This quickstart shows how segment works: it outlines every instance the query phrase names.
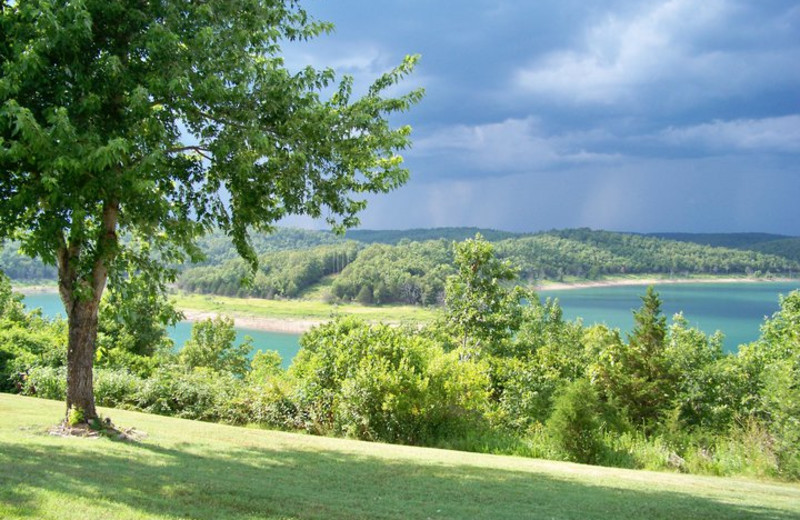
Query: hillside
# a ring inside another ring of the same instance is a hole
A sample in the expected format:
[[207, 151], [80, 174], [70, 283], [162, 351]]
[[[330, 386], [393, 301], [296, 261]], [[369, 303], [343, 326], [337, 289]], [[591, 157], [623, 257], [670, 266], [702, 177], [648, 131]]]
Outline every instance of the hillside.
[[7, 519], [73, 519], [100, 518], [135, 519], [194, 518], [259, 519], [349, 519], [372, 518], [501, 519], [505, 518], [600, 519], [637, 518], [660, 519], [787, 519], [800, 517], [800, 489], [799, 485], [601, 468], [564, 463], [352, 441], [232, 427], [115, 410], [102, 409], [117, 425], [143, 432], [138, 442], [52, 436], [45, 433], [62, 415], [64, 403], [0, 394], [0, 462], [6, 470], [0, 472], [0, 517]]
[[472, 227], [451, 227], [449, 228], [415, 229], [407, 230], [362, 230], [358, 229], [350, 230], [346, 233], [347, 238], [367, 244], [380, 243], [394, 245], [402, 241], [425, 241], [434, 240], [461, 241], [473, 237], [478, 233], [491, 242], [524, 236], [523, 234], [497, 230]]
[[[312, 294], [330, 301], [381, 304], [435, 305], [442, 301], [446, 277], [453, 273], [452, 240], [441, 237], [435, 240], [411, 241], [409, 237], [422, 236], [413, 231], [395, 244], [349, 241], [297, 250], [268, 252], [260, 256], [260, 267], [250, 286], [242, 287], [240, 282], [249, 273], [245, 262], [239, 259], [183, 270], [177, 287], [193, 293], [270, 298], [297, 298]], [[632, 234], [582, 229], [575, 229], [516, 236], [494, 242], [498, 255], [517, 268], [523, 281], [535, 285], [547, 281], [566, 281], [598, 280], [635, 275], [669, 278], [714, 277], [793, 277], [800, 271], [800, 263], [775, 255]]]
[[800, 262], [800, 237], [762, 233], [721, 233], [717, 234], [699, 233], [650, 233], [645, 236], [683, 242], [687, 242], [714, 247], [722, 247], [747, 251], [754, 251], [782, 257], [795, 262]]
[[[192, 293], [268, 298], [304, 298], [308, 296], [341, 302], [356, 301], [366, 304], [396, 303], [418, 305], [434, 305], [441, 301], [445, 278], [452, 273], [452, 243], [481, 234], [496, 245], [498, 254], [518, 268], [524, 281], [535, 285], [545, 281], [584, 281], [634, 275], [654, 275], [670, 278], [689, 278], [699, 276], [796, 277], [800, 271], [800, 239], [760, 233], [711, 235], [663, 234], [657, 236], [586, 229], [555, 230], [526, 235], [474, 228], [441, 228], [400, 231], [351, 230], [345, 239], [327, 232], [280, 228], [274, 233], [253, 235], [253, 246], [259, 257], [260, 267], [248, 286], [241, 284], [250, 274], [249, 266], [240, 258], [227, 237], [218, 232], [203, 238], [198, 245], [207, 257], [200, 264], [183, 266], [177, 281], [178, 287]], [[17, 253], [18, 244], [8, 243], [0, 251], [0, 269], [15, 281], [32, 283], [55, 276], [54, 270]]]

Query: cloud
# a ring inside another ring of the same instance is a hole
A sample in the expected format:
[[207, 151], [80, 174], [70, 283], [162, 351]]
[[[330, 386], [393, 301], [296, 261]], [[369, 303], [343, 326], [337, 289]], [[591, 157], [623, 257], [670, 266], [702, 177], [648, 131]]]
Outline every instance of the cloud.
[[549, 170], [578, 164], [593, 163], [606, 163], [617, 159], [618, 155], [593, 152], [581, 147], [582, 140], [588, 142], [597, 138], [590, 133], [555, 135], [548, 135], [541, 127], [537, 119], [530, 117], [523, 119], [510, 119], [500, 122], [475, 125], [455, 125], [442, 128], [416, 140], [410, 156], [429, 161], [439, 162], [439, 175], [446, 175], [449, 169], [456, 175], [467, 175], [471, 172], [477, 175], [511, 175], [522, 172]]
[[741, 119], [729, 121], [719, 121], [680, 128], [669, 128], [661, 133], [660, 140], [669, 145], [683, 147], [688, 146], [694, 148], [701, 147], [711, 151], [734, 153], [741, 152], [757, 152], [800, 153], [800, 114], [781, 117], [754, 119]]
[[[735, 35], [746, 9], [731, 0], [669, 0], [648, 4], [646, 9], [631, 15], [609, 14], [586, 29], [582, 43], [578, 48], [557, 50], [547, 53], [529, 65], [517, 68], [513, 75], [514, 87], [524, 92], [581, 104], [628, 104], [646, 101], [668, 107], [696, 104], [703, 100], [738, 95], [756, 85], [774, 87], [778, 84], [796, 84], [800, 79], [796, 65], [799, 54], [796, 41], [775, 37], [786, 32], [786, 20], [795, 16], [792, 12], [751, 20], [743, 35]], [[786, 44], [793, 48], [793, 53], [784, 52]], [[651, 96], [657, 90], [658, 99]]]

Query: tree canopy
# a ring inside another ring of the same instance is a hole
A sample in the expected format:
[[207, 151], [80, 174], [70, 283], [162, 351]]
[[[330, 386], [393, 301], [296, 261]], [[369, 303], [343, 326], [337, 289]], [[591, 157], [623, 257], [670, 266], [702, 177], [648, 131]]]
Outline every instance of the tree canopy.
[[406, 110], [423, 96], [419, 89], [395, 98], [384, 93], [412, 70], [417, 57], [407, 57], [398, 67], [379, 77], [360, 98], [355, 96], [352, 77], [337, 80], [332, 69], [291, 71], [281, 56], [281, 44], [306, 40], [330, 31], [332, 25], [313, 20], [297, 1], [230, 0], [184, 1], [99, 0], [3, 2], [0, 11], [0, 172], [0, 239], [19, 238], [24, 252], [58, 266], [59, 288], [68, 316], [70, 335], [67, 406], [82, 407], [88, 420], [95, 415], [91, 394], [91, 363], [97, 332], [97, 310], [106, 282], [134, 269], [159, 278], [172, 273], [162, 267], [197, 255], [196, 238], [218, 225], [231, 239], [239, 253], [253, 265], [258, 261], [248, 239], [249, 230], [270, 230], [273, 223], [288, 214], [305, 214], [344, 229], [357, 223], [357, 213], [365, 207], [364, 193], [389, 191], [403, 184], [408, 176], [398, 152], [409, 145], [409, 127], [391, 127], [389, 115]]

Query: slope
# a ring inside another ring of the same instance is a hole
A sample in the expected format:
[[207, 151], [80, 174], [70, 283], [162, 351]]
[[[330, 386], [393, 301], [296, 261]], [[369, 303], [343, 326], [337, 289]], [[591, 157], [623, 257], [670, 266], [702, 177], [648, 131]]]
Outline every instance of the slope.
[[115, 410], [101, 410], [121, 426], [134, 426], [148, 434], [138, 442], [50, 436], [46, 431], [62, 414], [63, 403], [0, 394], [0, 517], [8, 519], [72, 519], [99, 518], [135, 519], [218, 518], [240, 519], [435, 518], [510, 518], [603, 519], [620, 518], [787, 519], [800, 517], [800, 489], [798, 485], [620, 470], [517, 458], [378, 444], [230, 427]]

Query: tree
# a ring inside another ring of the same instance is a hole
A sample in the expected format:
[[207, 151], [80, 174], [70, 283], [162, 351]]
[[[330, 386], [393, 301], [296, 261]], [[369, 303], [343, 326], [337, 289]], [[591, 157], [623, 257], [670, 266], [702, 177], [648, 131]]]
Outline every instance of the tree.
[[454, 326], [454, 332], [460, 337], [464, 353], [469, 356], [470, 350], [480, 351], [499, 347], [502, 342], [510, 338], [519, 327], [523, 308], [521, 302], [531, 296], [520, 287], [509, 288], [504, 284], [509, 284], [517, 279], [517, 272], [508, 261], [502, 261], [495, 256], [493, 246], [478, 233], [475, 238], [454, 244], [454, 257], [457, 273], [447, 278], [445, 292], [446, 320]]
[[352, 77], [337, 80], [332, 69], [289, 71], [280, 55], [282, 43], [306, 40], [330, 31], [332, 25], [312, 20], [296, 1], [232, 0], [139, 0], [1, 1], [0, 9], [0, 240], [19, 238], [24, 252], [58, 268], [59, 292], [64, 303], [69, 325], [67, 410], [79, 408], [88, 422], [96, 417], [92, 387], [92, 366], [98, 326], [98, 307], [107, 282], [113, 283], [130, 263], [149, 276], [171, 279], [175, 272], [164, 267], [199, 256], [196, 239], [216, 226], [228, 235], [241, 255], [254, 267], [257, 259], [249, 240], [249, 230], [269, 231], [274, 222], [290, 213], [326, 219], [337, 231], [354, 225], [366, 203], [362, 194], [386, 192], [403, 184], [408, 176], [398, 152], [409, 145], [409, 127], [391, 128], [388, 116], [406, 110], [423, 96], [419, 89], [395, 98], [383, 94], [412, 70], [417, 57], [407, 57], [399, 67], [379, 77], [361, 98], [354, 98]]
[[605, 392], [607, 398], [613, 399], [627, 410], [629, 417], [633, 423], [642, 425], [649, 429], [655, 425], [659, 415], [670, 406], [675, 395], [677, 384], [675, 375], [670, 372], [671, 361], [666, 355], [666, 345], [667, 331], [666, 320], [661, 311], [661, 299], [653, 287], [649, 286], [642, 300], [642, 306], [634, 312], [634, 328], [628, 336], [628, 345], [624, 345], [615, 335], [606, 336], [590, 371], [593, 378]]
[[249, 369], [248, 355], [253, 348], [251, 336], [246, 336], [241, 344], [235, 346], [236, 332], [232, 319], [224, 316], [206, 319], [193, 324], [190, 336], [179, 356], [182, 363], [189, 369], [204, 368], [217, 372], [228, 372], [239, 377], [244, 377]]

